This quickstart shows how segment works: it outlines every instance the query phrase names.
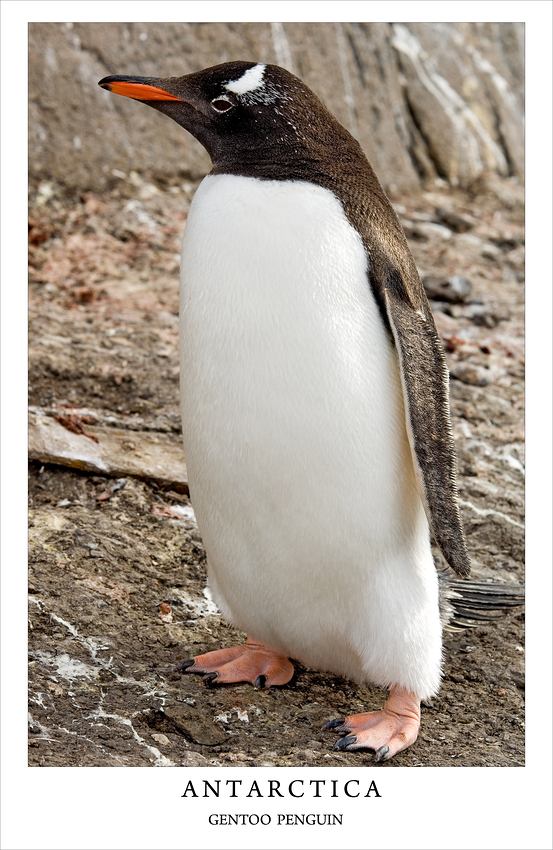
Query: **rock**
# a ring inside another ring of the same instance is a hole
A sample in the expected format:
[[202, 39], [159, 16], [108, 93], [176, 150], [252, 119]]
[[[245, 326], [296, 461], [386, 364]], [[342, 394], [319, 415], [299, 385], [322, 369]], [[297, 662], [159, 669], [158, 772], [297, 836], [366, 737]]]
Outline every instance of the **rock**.
[[423, 285], [426, 293], [429, 298], [454, 303], [465, 303], [469, 300], [472, 290], [472, 283], [466, 278], [459, 275], [454, 275], [447, 278], [438, 278], [426, 275], [423, 279]]
[[488, 305], [476, 303], [471, 303], [467, 306], [463, 306], [456, 304], [447, 307], [446, 310], [453, 318], [465, 318], [470, 320], [476, 325], [494, 329], [500, 321], [506, 321], [510, 318], [510, 314], [507, 308], [497, 305], [492, 308]]
[[477, 223], [476, 219], [469, 215], [465, 214], [456, 213], [438, 206], [436, 209], [436, 215], [450, 228], [459, 233], [468, 231], [474, 227]]
[[[517, 128], [518, 108], [522, 94], [522, 77], [516, 82], [513, 76], [514, 66], [509, 67], [502, 47], [514, 32], [510, 27], [492, 34], [494, 24], [393, 23], [393, 44], [398, 54], [399, 65], [405, 77], [404, 89], [417, 129], [426, 141], [439, 176], [454, 185], [466, 185], [486, 170], [505, 175], [510, 174], [511, 150], [517, 161], [523, 154], [523, 140], [522, 127]], [[511, 42], [509, 46], [510, 56], [520, 56], [520, 47]], [[497, 131], [499, 125], [506, 128], [506, 135], [500, 141]], [[498, 100], [496, 92], [504, 89]], [[494, 117], [494, 103], [498, 109]], [[507, 90], [515, 96], [510, 99]]]
[[[29, 459], [85, 470], [120, 478], [128, 475], [156, 482], [160, 485], [173, 488], [182, 492], [188, 492], [187, 474], [181, 440], [177, 435], [163, 433], [130, 431], [121, 428], [87, 425], [85, 433], [78, 418], [67, 417], [67, 425], [35, 408], [29, 410]], [[75, 431], [76, 426], [82, 429]]]
[[450, 376], [464, 383], [479, 386], [486, 386], [490, 384], [492, 380], [490, 371], [485, 367], [474, 364], [467, 361], [455, 364], [450, 370]]
[[207, 758], [201, 754], [193, 751], [190, 751], [185, 754], [182, 762], [183, 766], [192, 767], [204, 767], [209, 763]]
[[187, 705], [182, 704], [177, 706], [173, 705], [166, 705], [163, 710], [165, 715], [171, 722], [177, 730], [195, 743], [207, 746], [214, 746], [222, 743], [227, 740], [227, 735], [211, 720], [199, 710]]
[[466, 449], [460, 447], [456, 449], [459, 473], [464, 476], [477, 476], [477, 467], [474, 458]]
[[482, 248], [481, 251], [483, 257], [495, 261], [500, 257], [501, 253], [501, 249], [492, 243], [488, 242], [485, 242]]
[[431, 240], [437, 237], [444, 240], [448, 240], [452, 238], [452, 231], [448, 228], [434, 222], [418, 222], [409, 229], [411, 229], [413, 237]]
[[525, 689], [525, 676], [524, 671], [510, 670], [509, 673], [509, 678], [513, 681], [517, 688], [524, 691]]
[[315, 750], [311, 749], [306, 749], [298, 751], [298, 756], [304, 760], [308, 761], [312, 761], [317, 758], [319, 754]]
[[455, 248], [464, 255], [481, 255], [487, 243], [481, 238], [475, 234], [466, 232], [457, 234], [455, 238]]
[[485, 196], [492, 196], [499, 202], [501, 207], [510, 210], [523, 210], [525, 203], [525, 196], [523, 187], [515, 182], [502, 180], [495, 174], [491, 172], [484, 171], [469, 187], [471, 193], [474, 197]]
[[474, 324], [492, 328], [496, 326], [501, 321], [507, 321], [510, 317], [509, 310], [504, 307], [497, 306], [494, 310], [486, 305], [472, 304], [465, 309], [465, 314]]
[[171, 742], [167, 736], [161, 733], [151, 733], [151, 737], [158, 743], [165, 746], [170, 746]]

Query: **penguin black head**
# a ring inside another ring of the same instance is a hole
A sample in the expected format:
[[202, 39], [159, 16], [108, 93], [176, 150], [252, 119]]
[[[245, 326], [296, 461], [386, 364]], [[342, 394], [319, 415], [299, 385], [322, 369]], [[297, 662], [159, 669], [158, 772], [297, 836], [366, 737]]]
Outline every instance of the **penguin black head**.
[[294, 171], [305, 174], [305, 169], [319, 168], [326, 157], [336, 158], [338, 150], [359, 156], [360, 149], [358, 144], [311, 91], [295, 76], [278, 66], [242, 61], [236, 61], [219, 65], [186, 76], [161, 79], [131, 76], [107, 76], [98, 83], [102, 88], [141, 101], [167, 115], [192, 134], [206, 149], [212, 159], [214, 173], [228, 172], [265, 177], [294, 178]]

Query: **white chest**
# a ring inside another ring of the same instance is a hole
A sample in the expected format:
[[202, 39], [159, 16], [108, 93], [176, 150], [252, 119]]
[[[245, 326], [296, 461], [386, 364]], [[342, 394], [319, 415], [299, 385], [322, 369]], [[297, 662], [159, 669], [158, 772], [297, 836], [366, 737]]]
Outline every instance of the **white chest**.
[[286, 419], [298, 404], [308, 418], [301, 423], [306, 432], [322, 416], [339, 428], [350, 414], [360, 415], [362, 407], [372, 410], [386, 398], [401, 404], [396, 358], [367, 281], [367, 258], [358, 233], [348, 224], [338, 201], [329, 191], [311, 184], [258, 180], [224, 175], [205, 178], [193, 201], [183, 243], [181, 284], [182, 385], [185, 418], [196, 414], [186, 408], [191, 404], [201, 404], [201, 415], [221, 416], [228, 429], [241, 415], [241, 404], [253, 406], [242, 414], [281, 409], [281, 418]]
[[[368, 283], [366, 254], [358, 233], [348, 224], [339, 202], [331, 192], [311, 184], [259, 180], [224, 175], [206, 177], [196, 194], [189, 215], [183, 245], [181, 280], [181, 387], [184, 443], [192, 498], [210, 562], [210, 579], [217, 601], [229, 619], [263, 640], [311, 663], [329, 667], [304, 647], [321, 643], [321, 623], [326, 621], [330, 634], [344, 628], [347, 620], [366, 620], [372, 604], [376, 617], [380, 585], [385, 588], [391, 571], [412, 571], [412, 556], [429, 561], [428, 530], [416, 485], [407, 437], [397, 358]], [[334, 577], [345, 570], [360, 596], [354, 603], [348, 590], [341, 599]], [[345, 664], [347, 637], [339, 645], [343, 671], [355, 676], [356, 652]], [[313, 636], [313, 621], [320, 632]]]

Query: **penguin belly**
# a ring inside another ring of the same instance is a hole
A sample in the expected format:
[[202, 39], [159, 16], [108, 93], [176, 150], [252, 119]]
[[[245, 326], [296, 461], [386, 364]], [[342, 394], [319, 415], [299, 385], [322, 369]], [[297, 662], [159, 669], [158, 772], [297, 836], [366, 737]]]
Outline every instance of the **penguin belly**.
[[339, 201], [330, 190], [302, 181], [276, 181], [229, 175], [208, 175], [200, 185], [191, 205], [183, 241], [180, 303], [182, 424], [191, 498], [207, 552], [209, 581], [216, 602], [227, 619], [265, 645], [308, 666], [384, 687], [396, 685], [425, 698], [436, 692], [440, 681], [441, 643], [437, 576], [430, 548], [428, 524], [418, 489], [407, 431], [397, 355], [374, 298], [367, 276], [368, 259], [359, 234], [348, 222]]

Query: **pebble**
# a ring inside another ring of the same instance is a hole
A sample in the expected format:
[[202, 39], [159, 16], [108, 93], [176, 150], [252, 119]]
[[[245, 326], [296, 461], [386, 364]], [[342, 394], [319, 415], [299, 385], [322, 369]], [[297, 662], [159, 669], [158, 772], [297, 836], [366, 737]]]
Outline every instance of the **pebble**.
[[450, 371], [450, 376], [466, 384], [477, 386], [488, 386], [492, 381], [492, 377], [489, 369], [469, 362], [463, 362], [453, 365]]
[[491, 309], [487, 306], [482, 304], [472, 303], [463, 308], [455, 307], [451, 308], [452, 314], [455, 318], [462, 316], [471, 320], [474, 324], [491, 328], [495, 328], [500, 321], [508, 321], [510, 317], [509, 311], [504, 308], [499, 307]]
[[201, 745], [213, 746], [225, 742], [227, 737], [225, 733], [214, 723], [206, 717], [202, 712], [197, 709], [180, 704], [176, 706], [168, 705], [164, 706], [164, 714], [169, 719], [176, 729], [194, 742]]
[[482, 257], [493, 260], [496, 260], [502, 254], [501, 249], [491, 243], [487, 242], [482, 246], [481, 253]]
[[199, 753], [191, 751], [185, 754], [182, 762], [184, 766], [192, 766], [197, 767], [206, 766], [208, 763], [208, 759], [204, 756]]
[[429, 239], [433, 239], [437, 237], [447, 240], [452, 238], [452, 232], [448, 227], [432, 222], [418, 222], [412, 226], [412, 232], [413, 236], [417, 236]]
[[167, 746], [171, 745], [169, 738], [165, 735], [161, 733], [152, 733], [151, 736], [157, 743]]
[[476, 325], [492, 328], [496, 326], [502, 317], [489, 311], [485, 305], [474, 304], [469, 306], [466, 310], [467, 317]]
[[470, 233], [461, 233], [456, 236], [456, 248], [461, 251], [467, 251], [471, 249], [481, 249], [484, 245], [484, 241], [474, 234]]
[[477, 220], [473, 217], [467, 214], [461, 213], [455, 213], [438, 206], [435, 211], [438, 216], [447, 226], [460, 233], [472, 229], [477, 224]]
[[470, 298], [472, 291], [472, 284], [468, 279], [460, 275], [455, 275], [445, 278], [439, 278], [431, 276], [426, 276], [423, 280], [423, 285], [428, 297], [453, 303], [466, 303]]

